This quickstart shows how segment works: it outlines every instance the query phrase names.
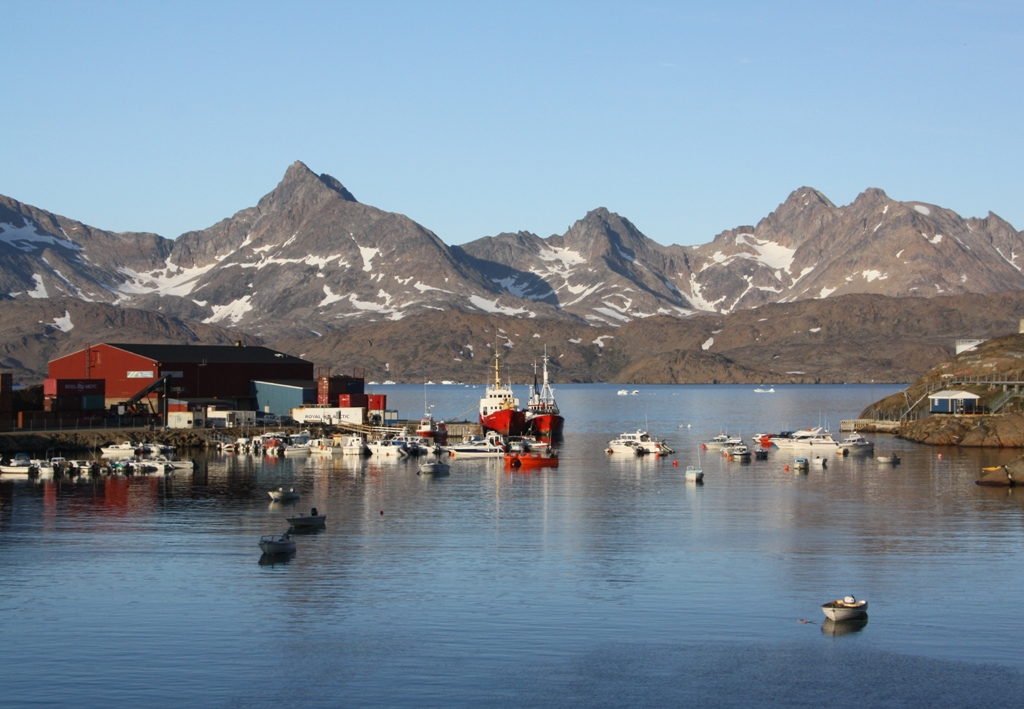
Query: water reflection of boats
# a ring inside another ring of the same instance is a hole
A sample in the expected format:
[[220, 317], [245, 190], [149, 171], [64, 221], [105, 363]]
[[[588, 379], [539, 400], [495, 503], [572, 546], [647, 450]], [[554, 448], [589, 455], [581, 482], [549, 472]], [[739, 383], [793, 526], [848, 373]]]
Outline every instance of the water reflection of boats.
[[263, 553], [258, 562], [260, 566], [268, 566], [283, 565], [289, 563], [296, 555], [294, 551], [288, 553], [272, 554]]
[[834, 636], [840, 636], [849, 634], [859, 632], [868, 624], [868, 617], [865, 615], [861, 618], [842, 621], [837, 621], [827, 618], [822, 624], [821, 628], [823, 634]]

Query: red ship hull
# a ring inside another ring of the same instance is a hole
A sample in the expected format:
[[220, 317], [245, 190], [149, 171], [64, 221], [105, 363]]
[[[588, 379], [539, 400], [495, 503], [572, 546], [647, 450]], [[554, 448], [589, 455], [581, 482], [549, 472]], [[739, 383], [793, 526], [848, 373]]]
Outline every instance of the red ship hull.
[[524, 433], [526, 429], [526, 421], [525, 412], [512, 409], [504, 409], [479, 418], [480, 425], [486, 430], [494, 431], [504, 436], [515, 435], [520, 435]]
[[538, 414], [530, 419], [529, 424], [532, 433], [541, 436], [561, 436], [565, 418], [558, 414]]

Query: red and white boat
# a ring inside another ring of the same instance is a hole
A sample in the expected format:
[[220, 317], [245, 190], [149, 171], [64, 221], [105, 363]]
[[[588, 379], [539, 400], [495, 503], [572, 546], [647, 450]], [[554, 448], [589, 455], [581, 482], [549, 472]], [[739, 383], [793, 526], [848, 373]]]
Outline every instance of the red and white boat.
[[528, 403], [526, 415], [528, 429], [535, 435], [543, 437], [561, 437], [565, 418], [561, 415], [549, 383], [547, 364], [548, 360], [545, 347], [543, 373], [543, 386], [538, 391], [536, 375], [536, 364], [533, 389]]
[[445, 422], [436, 422], [430, 413], [426, 413], [420, 421], [419, 426], [416, 431], [417, 435], [432, 442], [432, 445], [438, 445], [442, 446], [447, 444], [447, 430]]
[[497, 352], [495, 358], [495, 377], [494, 384], [486, 387], [485, 396], [480, 399], [479, 410], [479, 422], [484, 429], [497, 432], [503, 436], [520, 435], [526, 431], [526, 412], [519, 408], [520, 404], [509, 385], [503, 385], [500, 380], [498, 358]]

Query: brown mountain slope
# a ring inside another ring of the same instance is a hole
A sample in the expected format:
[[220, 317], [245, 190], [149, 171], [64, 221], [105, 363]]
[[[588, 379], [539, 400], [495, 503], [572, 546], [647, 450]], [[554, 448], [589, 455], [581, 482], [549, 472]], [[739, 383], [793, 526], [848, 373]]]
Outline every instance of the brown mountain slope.
[[230, 344], [237, 339], [249, 344], [260, 344], [259, 340], [248, 335], [214, 326], [180, 320], [150, 311], [118, 307], [106, 304], [85, 302], [75, 298], [51, 298], [26, 300], [0, 300], [0, 370], [13, 372], [16, 385], [27, 385], [40, 382], [45, 377], [48, 360], [82, 349], [86, 344], [112, 341], [178, 344]]
[[632, 383], [741, 382], [837, 382], [910, 381], [952, 354], [956, 338], [987, 338], [1015, 331], [1024, 313], [1024, 292], [988, 296], [970, 295], [933, 298], [898, 298], [863, 294], [766, 306], [729, 315], [647, 318], [616, 328], [596, 329], [581, 323], [440, 312], [394, 322], [368, 323], [316, 338], [277, 340], [273, 346], [343, 369], [365, 366], [368, 379], [406, 381], [489, 381], [497, 346], [514, 381], [527, 381], [546, 344], [551, 358], [554, 381], [612, 381]]

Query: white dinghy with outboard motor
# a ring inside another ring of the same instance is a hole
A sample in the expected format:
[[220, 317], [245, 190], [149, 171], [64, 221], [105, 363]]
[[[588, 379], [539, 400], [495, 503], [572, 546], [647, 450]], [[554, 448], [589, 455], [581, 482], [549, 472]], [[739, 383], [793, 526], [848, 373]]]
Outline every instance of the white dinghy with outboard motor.
[[868, 602], [865, 600], [858, 601], [854, 596], [849, 595], [841, 599], [829, 602], [822, 605], [823, 612], [828, 619], [835, 621], [842, 621], [859, 619], [867, 616]]

